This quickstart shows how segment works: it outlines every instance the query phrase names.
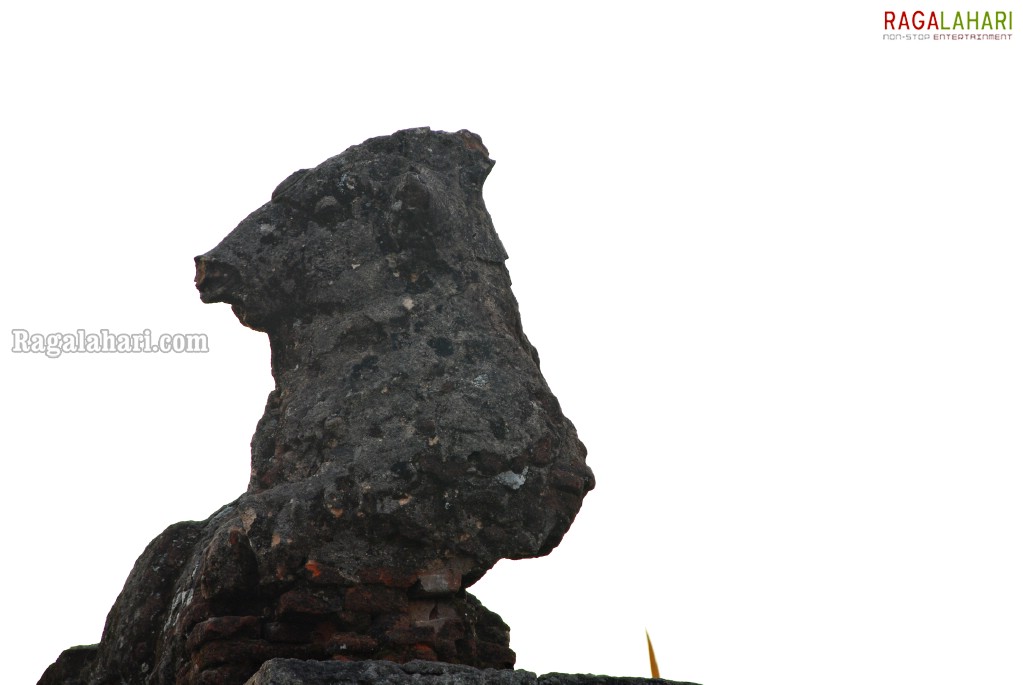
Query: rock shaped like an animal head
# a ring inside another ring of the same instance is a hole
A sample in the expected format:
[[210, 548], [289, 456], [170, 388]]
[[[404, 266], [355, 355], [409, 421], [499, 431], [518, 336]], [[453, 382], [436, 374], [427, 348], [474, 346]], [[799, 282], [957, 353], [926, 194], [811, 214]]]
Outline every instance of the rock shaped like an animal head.
[[134, 685], [242, 684], [268, 657], [407, 660], [429, 658], [504, 669], [515, 663], [506, 625], [465, 591], [499, 559], [546, 555], [561, 541], [594, 483], [583, 446], [540, 373], [538, 357], [522, 330], [502, 247], [482, 200], [482, 185], [493, 164], [478, 136], [419, 128], [367, 141], [316, 167], [293, 174], [213, 250], [196, 258], [196, 284], [204, 302], [229, 302], [242, 324], [268, 333], [275, 385], [252, 439], [252, 469], [248, 491], [204, 521], [172, 524], [140, 557], [108, 617], [102, 642], [85, 655], [66, 651], [41, 682], [122, 682]]
[[482, 185], [494, 164], [478, 136], [466, 131], [450, 135], [420, 128], [372, 139], [313, 168], [294, 172], [275, 189], [269, 202], [251, 214], [213, 250], [196, 258], [196, 283], [204, 302], [227, 302], [244, 325], [266, 332], [282, 320], [330, 309], [381, 314], [403, 301], [392, 296], [397, 292], [418, 293], [430, 288], [439, 273], [469, 259], [501, 263], [507, 257], [482, 202]]

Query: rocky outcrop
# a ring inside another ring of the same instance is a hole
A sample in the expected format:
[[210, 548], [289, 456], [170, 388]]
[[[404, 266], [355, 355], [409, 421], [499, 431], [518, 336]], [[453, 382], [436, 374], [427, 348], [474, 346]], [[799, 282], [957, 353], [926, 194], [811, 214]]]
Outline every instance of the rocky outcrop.
[[479, 137], [469, 132], [447, 133], [421, 128], [367, 141], [309, 170], [297, 171], [215, 248], [196, 259], [196, 285], [204, 302], [228, 302], [243, 325], [268, 333], [275, 385], [253, 437], [251, 478], [248, 491], [204, 521], [172, 525], [144, 550], [108, 617], [100, 645], [63, 654], [40, 683], [241, 685], [268, 659], [283, 657], [322, 660], [437, 660], [480, 667], [511, 668], [508, 626], [465, 591], [500, 559], [545, 556], [559, 543], [594, 483], [583, 447], [541, 375], [536, 352], [523, 333], [501, 245], [482, 200], [482, 185], [493, 164]]

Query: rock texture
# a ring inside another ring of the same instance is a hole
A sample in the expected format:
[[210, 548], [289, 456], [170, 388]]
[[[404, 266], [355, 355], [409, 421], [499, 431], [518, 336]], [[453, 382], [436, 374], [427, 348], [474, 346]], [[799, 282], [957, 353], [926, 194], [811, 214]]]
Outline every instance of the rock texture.
[[243, 325], [268, 333], [275, 385], [252, 440], [250, 485], [245, 493], [205, 521], [173, 524], [144, 550], [111, 610], [99, 646], [65, 652], [39, 683], [241, 685], [269, 658], [431, 660], [508, 669], [515, 663], [506, 624], [465, 591], [500, 559], [545, 556], [560, 542], [594, 482], [582, 445], [540, 373], [538, 357], [523, 332], [505, 264], [506, 255], [482, 201], [482, 185], [493, 164], [479, 137], [466, 131], [447, 133], [420, 128], [366, 141], [312, 169], [296, 172], [216, 247], [196, 259], [196, 285], [204, 302], [228, 302]]
[[245, 685], [650, 685], [657, 684], [696, 685], [661, 679], [653, 679], [553, 673], [537, 677], [534, 673], [521, 670], [478, 669], [466, 666], [418, 661], [401, 664], [378, 661], [366, 661], [354, 663], [338, 663], [276, 659], [264, 664]]

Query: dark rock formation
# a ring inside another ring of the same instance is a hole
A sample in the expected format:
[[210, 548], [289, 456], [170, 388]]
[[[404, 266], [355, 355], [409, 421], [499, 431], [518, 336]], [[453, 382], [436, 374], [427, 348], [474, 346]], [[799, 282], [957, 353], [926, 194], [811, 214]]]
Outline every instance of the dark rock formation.
[[438, 660], [481, 667], [510, 668], [514, 662], [506, 625], [464, 590], [501, 559], [545, 556], [560, 542], [594, 481], [575, 431], [542, 378], [536, 352], [523, 333], [501, 246], [480, 193], [493, 163], [478, 136], [465, 131], [452, 134], [422, 128], [366, 141], [316, 167], [292, 174], [216, 248], [196, 259], [196, 283], [204, 302], [229, 302], [242, 324], [269, 334], [275, 385], [253, 438], [251, 479], [247, 492], [203, 522], [176, 523], [154, 540], [142, 554], [110, 612], [99, 647], [64, 653], [40, 683], [241, 684], [269, 658]]
[[654, 679], [552, 673], [537, 677], [534, 673], [521, 670], [478, 669], [466, 666], [418, 661], [401, 664], [378, 661], [347, 663], [304, 661], [289, 659], [276, 659], [266, 662], [245, 685], [648, 685], [659, 684], [692, 685], [696, 684]]

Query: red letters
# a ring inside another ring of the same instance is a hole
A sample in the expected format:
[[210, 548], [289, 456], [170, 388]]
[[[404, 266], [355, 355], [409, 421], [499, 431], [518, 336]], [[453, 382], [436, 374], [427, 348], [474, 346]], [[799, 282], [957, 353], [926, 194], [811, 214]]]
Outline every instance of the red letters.
[[937, 12], [927, 12], [918, 10], [910, 13], [904, 11], [897, 13], [893, 11], [885, 11], [884, 15], [885, 27], [886, 30], [913, 30], [917, 31], [932, 30], [938, 30], [942, 28], [939, 22], [939, 17]]

